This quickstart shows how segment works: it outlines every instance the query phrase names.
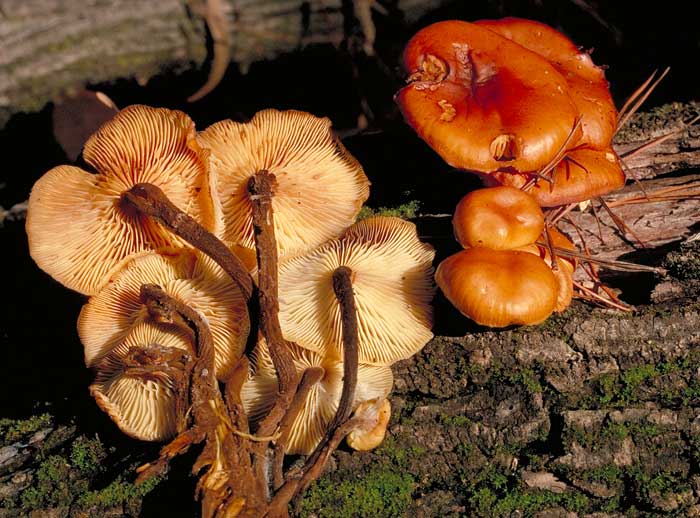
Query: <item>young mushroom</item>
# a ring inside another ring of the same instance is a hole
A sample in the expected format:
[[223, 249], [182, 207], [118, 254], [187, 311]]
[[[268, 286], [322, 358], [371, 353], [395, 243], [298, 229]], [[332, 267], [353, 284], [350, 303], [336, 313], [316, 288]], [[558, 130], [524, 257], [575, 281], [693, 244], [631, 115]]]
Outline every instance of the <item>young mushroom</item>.
[[407, 358], [419, 351], [432, 336], [432, 309], [430, 304], [435, 290], [432, 280], [434, 251], [430, 245], [420, 242], [414, 224], [397, 218], [373, 217], [356, 223], [341, 236], [308, 253], [285, 260], [280, 264], [279, 281], [280, 303], [280, 322], [285, 338], [325, 356], [341, 357], [342, 345], [341, 309], [333, 291], [333, 273], [338, 267], [345, 266], [351, 270], [351, 282], [356, 301], [359, 332], [359, 362], [377, 365], [389, 365], [401, 359]]
[[556, 304], [559, 287], [551, 268], [540, 258], [532, 254], [520, 251], [508, 250], [493, 250], [482, 247], [473, 247], [459, 252], [443, 260], [438, 267], [435, 276], [437, 283], [449, 301], [464, 315], [479, 324], [491, 327], [505, 327], [511, 325], [527, 325], [541, 323], [553, 312]]
[[568, 82], [555, 67], [543, 57], [484, 27], [463, 21], [446, 21], [433, 24], [419, 31], [409, 42], [404, 52], [404, 67], [409, 72], [408, 85], [396, 93], [396, 100], [407, 122], [447, 163], [456, 168], [485, 173], [501, 170], [537, 171], [548, 163], [575, 138], [577, 131], [578, 110], [568, 93]]
[[512, 187], [502, 186], [474, 190], [462, 198], [456, 207], [453, 218], [453, 226], [456, 239], [464, 248], [482, 246], [496, 250], [512, 249], [535, 242], [544, 230], [544, 214], [534, 198], [524, 191]]
[[147, 250], [184, 244], [181, 240], [159, 224], [138, 214], [123, 202], [122, 195], [135, 185], [145, 182], [160, 186], [174, 204], [209, 228], [214, 222], [208, 187], [206, 154], [195, 142], [194, 124], [186, 114], [178, 111], [135, 105], [126, 108], [105, 124], [87, 141], [83, 150], [83, 159], [96, 170], [96, 175], [72, 166], [59, 166], [49, 171], [34, 184], [29, 200], [26, 227], [31, 256], [40, 268], [67, 287], [87, 295], [95, 294], [128, 256]]
[[211, 150], [211, 183], [217, 219], [222, 229], [221, 238], [249, 249], [254, 248], [254, 239], [251, 201], [247, 183], [257, 172], [266, 171], [274, 175], [276, 182], [272, 200], [275, 234], [280, 257], [296, 251], [310, 249], [338, 235], [353, 222], [369, 193], [369, 183], [360, 165], [345, 149], [332, 132], [329, 119], [316, 117], [301, 111], [281, 111], [270, 109], [257, 113], [248, 123], [239, 123], [228, 120], [216, 123], [199, 134], [197, 140], [201, 146]]
[[91, 298], [81, 311], [78, 321], [78, 332], [84, 346], [86, 366], [93, 367], [122, 342], [136, 325], [154, 326], [164, 334], [168, 332], [181, 333], [176, 327], [153, 322], [143, 305], [140, 296], [141, 284], [157, 283], [170, 295], [201, 313], [208, 321], [214, 340], [216, 376], [224, 381], [243, 353], [250, 327], [246, 302], [239, 289], [211, 259], [202, 253], [183, 249], [165, 249], [157, 252], [145, 252], [134, 257], [112, 276], [104, 288]]
[[351, 431], [346, 438], [347, 444], [356, 451], [368, 451], [379, 446], [384, 439], [391, 414], [391, 405], [388, 399], [376, 399], [362, 402], [358, 405], [354, 412], [354, 418], [360, 418], [364, 420], [366, 424]]

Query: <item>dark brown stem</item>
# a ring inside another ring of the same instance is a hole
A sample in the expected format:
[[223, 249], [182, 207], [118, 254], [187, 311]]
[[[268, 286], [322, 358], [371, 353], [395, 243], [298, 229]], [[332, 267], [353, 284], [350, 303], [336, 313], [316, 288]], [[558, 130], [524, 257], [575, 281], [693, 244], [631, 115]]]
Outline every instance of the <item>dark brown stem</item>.
[[307, 463], [302, 470], [288, 476], [284, 484], [274, 496], [269, 505], [271, 512], [268, 516], [277, 516], [271, 513], [282, 508], [286, 508], [291, 500], [303, 492], [311, 483], [319, 478], [332, 454], [336, 450], [340, 443], [353, 429], [368, 425], [366, 419], [356, 417], [347, 421], [335, 430], [328, 440], [324, 442], [312, 464]]
[[173, 204], [159, 187], [146, 183], [141, 183], [134, 186], [128, 191], [122, 194], [122, 200], [143, 214], [156, 219], [174, 233], [190, 244], [208, 255], [223, 269], [240, 288], [246, 299], [250, 299], [253, 292], [253, 285], [251, 277], [238, 257], [230, 251], [226, 245], [188, 215]]
[[[202, 518], [212, 518], [244, 504], [247, 511], [260, 514], [266, 505], [264, 488], [260, 488], [254, 477], [247, 443], [244, 439], [233, 433], [236, 429], [220, 394], [214, 370], [214, 347], [213, 340], [207, 321], [195, 311], [171, 297], [156, 285], [142, 285], [140, 295], [152, 318], [159, 322], [170, 323], [189, 330], [194, 336], [196, 358], [191, 379], [190, 404], [194, 425], [161, 450], [161, 458], [140, 473], [139, 479], [143, 480], [152, 474], [166, 472], [169, 459], [186, 450], [191, 444], [205, 441], [205, 446], [195, 462], [192, 472], [197, 473], [208, 467], [198, 482], [197, 491], [202, 499]], [[230, 390], [238, 393], [245, 377], [244, 363], [233, 372]], [[230, 398], [237, 423], [245, 416], [242, 406], [237, 403], [236, 395]]]
[[292, 427], [297, 416], [305, 404], [308, 393], [313, 387], [317, 383], [321, 380], [326, 371], [321, 367], [310, 367], [304, 371], [296, 392], [292, 401], [284, 417], [281, 421], [279, 427], [279, 437], [275, 444], [272, 470], [273, 474], [273, 489], [276, 490], [281, 487], [284, 481], [283, 476], [283, 461]]
[[333, 272], [333, 288], [341, 307], [343, 338], [344, 375], [343, 388], [337, 410], [328, 428], [324, 438], [310, 455], [301, 469], [288, 474], [287, 481], [280, 489], [273, 499], [270, 505], [271, 510], [281, 503], [276, 499], [292, 498], [304, 491], [308, 485], [320, 476], [328, 460], [343, 438], [362, 420], [357, 418], [348, 420], [351, 412], [357, 380], [358, 362], [358, 347], [359, 341], [357, 313], [352, 284], [352, 269], [342, 265]]
[[358, 330], [357, 312], [352, 283], [352, 270], [346, 266], [340, 266], [334, 272], [332, 276], [334, 292], [339, 302], [341, 310], [343, 341], [343, 365], [344, 369], [343, 388], [337, 411], [329, 427], [330, 433], [350, 416], [357, 382], [359, 337]]

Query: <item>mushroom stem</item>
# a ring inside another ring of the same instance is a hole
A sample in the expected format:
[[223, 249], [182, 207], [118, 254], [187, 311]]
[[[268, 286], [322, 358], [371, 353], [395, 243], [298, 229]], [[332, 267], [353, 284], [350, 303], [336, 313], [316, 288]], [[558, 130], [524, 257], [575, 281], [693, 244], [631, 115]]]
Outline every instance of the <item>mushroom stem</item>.
[[[278, 396], [270, 411], [261, 421], [256, 432], [259, 437], [271, 436], [277, 429], [291, 405], [298, 388], [301, 376], [296, 369], [289, 348], [290, 343], [283, 337], [279, 320], [278, 283], [278, 258], [272, 206], [272, 197], [277, 183], [274, 174], [261, 170], [249, 179], [248, 190], [252, 206], [252, 218], [257, 255], [258, 269], [258, 289], [260, 329], [267, 342], [270, 354], [279, 383]], [[267, 442], [260, 442], [253, 445], [254, 460], [254, 470], [258, 479], [265, 480], [269, 460], [266, 453]]]
[[343, 388], [338, 408], [330, 425], [326, 439], [330, 439], [330, 434], [350, 416], [357, 383], [359, 334], [358, 329], [357, 312], [352, 283], [352, 270], [346, 266], [340, 266], [333, 272], [333, 289], [341, 308], [343, 343], [343, 365], [344, 371]]
[[253, 292], [253, 283], [250, 275], [238, 257], [230, 251], [226, 245], [191, 217], [174, 205], [167, 197], [159, 187], [148, 183], [135, 184], [130, 190], [123, 193], [121, 199], [143, 214], [156, 219], [174, 233], [190, 244], [203, 252], [213, 259], [231, 278], [240, 288], [246, 299], [250, 299]]
[[282, 334], [279, 318], [278, 285], [278, 258], [272, 204], [273, 192], [277, 184], [274, 174], [264, 170], [251, 177], [248, 187], [252, 204], [252, 216], [257, 254], [258, 276], [259, 317], [261, 332], [267, 341], [271, 358], [278, 377], [280, 397], [266, 418], [262, 421], [258, 431], [258, 435], [269, 435], [277, 426], [290, 404], [301, 376], [296, 370], [288, 345]]
[[[344, 369], [343, 388], [337, 410], [327, 430], [325, 437], [307, 459], [300, 471], [290, 472], [287, 476], [287, 482], [279, 489], [279, 494], [286, 494], [290, 500], [305, 490], [308, 485], [319, 477], [328, 460], [339, 444], [357, 425], [364, 424], [365, 419], [348, 419], [352, 411], [352, 405], [357, 382], [358, 362], [358, 346], [359, 340], [357, 314], [352, 284], [352, 270], [346, 266], [340, 266], [333, 273], [333, 286], [336, 297], [340, 303], [342, 320]], [[269, 507], [274, 508], [278, 495], [276, 495]]]
[[[170, 323], [189, 330], [194, 336], [196, 359], [191, 378], [190, 395], [191, 414], [194, 421], [190, 428], [161, 450], [161, 456], [157, 461], [142, 468], [136, 482], [142, 482], [153, 475], [167, 472], [170, 459], [188, 449], [190, 445], [205, 441], [205, 446], [195, 462], [192, 472], [197, 473], [203, 468], [209, 468], [200, 478], [197, 489], [202, 501], [202, 517], [207, 518], [214, 517], [219, 509], [233, 508], [241, 504], [240, 497], [246, 494], [245, 507], [253, 511], [265, 508], [265, 492], [260, 490], [260, 484], [255, 480], [247, 449], [248, 442], [243, 438], [229, 432], [233, 427], [214, 374], [214, 351], [213, 340], [207, 321], [193, 309], [169, 296], [158, 285], [146, 284], [141, 287], [141, 298], [151, 317], [157, 321]], [[232, 391], [236, 390], [244, 378], [241, 369], [236, 369], [232, 377]], [[245, 415], [240, 407], [241, 416]]]
[[[304, 491], [311, 483], [319, 478], [332, 454], [337, 448], [344, 438], [353, 430], [359, 427], [368, 426], [369, 424], [365, 418], [354, 418], [348, 420], [334, 431], [331, 435], [329, 440], [322, 443], [317, 455], [315, 459], [309, 458], [301, 470], [297, 470], [289, 473], [283, 486], [279, 489], [270, 502], [269, 507], [273, 511], [287, 506], [289, 502]], [[268, 516], [276, 516], [273, 513]]]

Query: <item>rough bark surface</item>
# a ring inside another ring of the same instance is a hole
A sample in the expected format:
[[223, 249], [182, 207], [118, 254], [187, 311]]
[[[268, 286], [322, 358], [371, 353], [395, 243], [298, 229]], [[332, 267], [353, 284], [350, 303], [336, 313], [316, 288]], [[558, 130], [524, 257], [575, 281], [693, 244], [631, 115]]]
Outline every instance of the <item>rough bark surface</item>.
[[[5, 0], [0, 7], [0, 117], [0, 129], [14, 112], [37, 111], [47, 103], [74, 89], [119, 78], [135, 77], [144, 82], [165, 67], [193, 68], [205, 63], [208, 39], [204, 19], [213, 2], [202, 0], [166, 0], [155, 2], [132, 0], [91, 0], [83, 2], [69, 2], [58, 0]], [[228, 0], [216, 3], [229, 35], [230, 58], [245, 70], [253, 62], [272, 58], [311, 43], [340, 43], [346, 36], [346, 26], [357, 26], [351, 3], [340, 0]], [[444, 0], [401, 0], [394, 8], [409, 22], [441, 4]]]

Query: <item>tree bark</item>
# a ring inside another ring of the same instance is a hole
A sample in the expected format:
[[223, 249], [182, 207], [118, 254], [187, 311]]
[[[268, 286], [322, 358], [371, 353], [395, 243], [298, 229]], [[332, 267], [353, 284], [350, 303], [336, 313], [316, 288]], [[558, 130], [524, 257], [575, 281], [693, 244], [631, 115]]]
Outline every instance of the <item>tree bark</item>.
[[[3, 0], [0, 9], [0, 129], [13, 113], [37, 111], [47, 103], [85, 85], [132, 77], [144, 82], [164, 68], [189, 68], [202, 66], [207, 56], [207, 32], [204, 19], [208, 9], [217, 9], [227, 34], [230, 58], [244, 70], [253, 62], [269, 59], [311, 43], [330, 43], [338, 45], [346, 35], [346, 24], [356, 25], [351, 2], [340, 0], [227, 0], [215, 3], [202, 0], [162, 0], [155, 2], [120, 0], [69, 2], [58, 0]], [[394, 9], [380, 16], [401, 16], [408, 23], [447, 0], [401, 0]]]

